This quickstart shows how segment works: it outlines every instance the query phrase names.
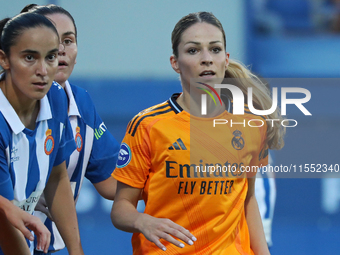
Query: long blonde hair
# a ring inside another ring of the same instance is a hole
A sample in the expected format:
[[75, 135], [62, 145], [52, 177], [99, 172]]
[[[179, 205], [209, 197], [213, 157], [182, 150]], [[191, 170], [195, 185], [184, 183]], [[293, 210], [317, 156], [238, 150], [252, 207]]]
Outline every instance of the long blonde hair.
[[[256, 109], [261, 110], [266, 110], [271, 108], [272, 104], [271, 92], [268, 84], [264, 82], [241, 63], [230, 59], [229, 61], [229, 65], [225, 73], [225, 78], [230, 78], [234, 81], [235, 85], [241, 89], [245, 96], [248, 94], [248, 87], [253, 88], [253, 105]], [[281, 126], [281, 122], [285, 119], [281, 116], [280, 109], [277, 107], [273, 113], [266, 116], [267, 119], [278, 120], [269, 122], [267, 126], [267, 144], [270, 149], [280, 149], [284, 146], [284, 142], [283, 138], [286, 132], [285, 127]], [[229, 92], [222, 89], [222, 93], [225, 93], [230, 95]]]

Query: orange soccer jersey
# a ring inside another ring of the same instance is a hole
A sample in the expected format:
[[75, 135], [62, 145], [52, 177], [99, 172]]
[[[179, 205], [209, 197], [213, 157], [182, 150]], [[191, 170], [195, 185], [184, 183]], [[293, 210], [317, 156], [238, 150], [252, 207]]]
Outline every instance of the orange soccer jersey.
[[[267, 165], [267, 154], [265, 149], [266, 125], [262, 118], [263, 126], [253, 124], [262, 117], [249, 114], [241, 116], [235, 116], [226, 111], [215, 118], [229, 123], [213, 127], [213, 119], [192, 117], [175, 102], [178, 94], [174, 94], [168, 101], [150, 108], [137, 115], [128, 125], [125, 137], [122, 143], [116, 170], [112, 173], [115, 179], [130, 186], [143, 189], [143, 198], [146, 204], [145, 213], [160, 218], [167, 218], [189, 230], [197, 239], [193, 246], [187, 245], [183, 248], [179, 248], [167, 242], [162, 240], [167, 249], [166, 254], [252, 254], [244, 209], [244, 204], [248, 187], [247, 179], [244, 171], [251, 166]], [[140, 233], [135, 233], [132, 238], [132, 242], [134, 254], [165, 254], [158, 247], [148, 240]], [[252, 119], [252, 128], [247, 124]]]

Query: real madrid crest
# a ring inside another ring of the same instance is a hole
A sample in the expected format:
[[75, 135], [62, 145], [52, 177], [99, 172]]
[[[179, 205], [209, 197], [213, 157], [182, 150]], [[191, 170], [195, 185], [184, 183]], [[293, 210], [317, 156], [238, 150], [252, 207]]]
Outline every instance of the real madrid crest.
[[82, 137], [80, 133], [80, 127], [77, 126], [76, 128], [75, 143], [76, 141], [77, 151], [79, 152], [81, 151], [83, 146], [83, 142]]
[[46, 134], [46, 138], [44, 144], [44, 150], [46, 154], [46, 155], [50, 155], [52, 152], [54, 148], [54, 139], [51, 134], [52, 134], [52, 130], [50, 129], [48, 129], [45, 134]]
[[242, 135], [241, 131], [237, 130], [236, 129], [233, 133], [234, 137], [233, 137], [231, 142], [234, 149], [239, 150], [243, 149], [245, 142], [241, 135]]

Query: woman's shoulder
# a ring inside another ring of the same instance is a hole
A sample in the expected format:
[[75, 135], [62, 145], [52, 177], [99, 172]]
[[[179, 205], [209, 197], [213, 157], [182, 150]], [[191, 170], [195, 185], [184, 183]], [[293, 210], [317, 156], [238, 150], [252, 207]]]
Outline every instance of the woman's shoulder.
[[148, 108], [141, 111], [136, 115], [135, 116], [135, 117], [139, 117], [147, 115], [152, 116], [150, 115], [155, 116], [160, 115], [167, 112], [167, 110], [171, 109], [171, 108], [167, 101], [161, 103]]
[[90, 116], [91, 119], [95, 116], [96, 112], [95, 106], [87, 90], [85, 89], [72, 84], [70, 84], [70, 89], [71, 89], [69, 93], [71, 93], [77, 106], [81, 116], [87, 116], [86, 119], [87, 121]]
[[53, 117], [59, 119], [59, 118], [64, 119], [65, 115], [67, 116], [68, 107], [68, 103], [66, 94], [62, 86], [55, 82], [53, 82], [51, 87], [48, 93], [47, 92], [47, 97], [50, 105]]
[[89, 94], [87, 90], [78, 86], [71, 84], [70, 85], [71, 89], [74, 96], [76, 100], [78, 100], [80, 103], [82, 100], [86, 100], [86, 102], [91, 101], [91, 104], [93, 104]]
[[53, 102], [59, 99], [62, 102], [66, 100], [67, 100], [66, 94], [62, 86], [56, 82], [54, 80], [53, 82], [50, 89], [47, 94], [48, 97], [50, 102], [55, 103]]
[[171, 106], [168, 101], [166, 101], [159, 104], [153, 106], [141, 111], [132, 118], [128, 125], [128, 133], [130, 133], [133, 137], [138, 128], [144, 127], [145, 128], [163, 119], [168, 119], [168, 118], [176, 115], [176, 114]]

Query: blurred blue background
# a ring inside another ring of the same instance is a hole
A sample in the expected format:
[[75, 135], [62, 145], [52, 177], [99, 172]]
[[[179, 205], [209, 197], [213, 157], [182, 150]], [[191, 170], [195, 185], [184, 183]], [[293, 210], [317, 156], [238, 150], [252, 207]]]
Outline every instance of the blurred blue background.
[[[282, 80], [274, 79], [272, 86], [295, 86], [307, 88], [312, 94], [311, 100], [305, 105], [313, 116], [304, 116], [296, 107], [288, 108], [288, 118], [298, 120], [298, 127], [287, 129], [286, 144], [282, 150], [274, 152], [275, 163], [284, 165], [320, 163], [339, 164], [340, 124], [340, 88], [338, 80], [340, 68], [340, 8], [337, 0], [217, 0], [210, 1], [180, 0], [164, 1], [150, 0], [108, 1], [76, 0], [40, 1], [34, 3], [41, 4], [54, 3], [63, 6], [74, 16], [78, 27], [78, 61], [70, 81], [74, 84], [86, 88], [92, 97], [101, 116], [110, 130], [118, 141], [122, 141], [128, 121], [139, 111], [168, 99], [171, 94], [181, 90], [177, 74], [172, 70], [169, 61], [171, 53], [170, 34], [176, 22], [183, 16], [191, 12], [202, 11], [211, 11], [220, 19], [226, 31], [227, 39], [227, 48], [232, 58], [240, 60], [251, 67], [253, 71], [265, 78], [286, 78]], [[277, 183], [277, 198], [273, 226], [273, 246], [271, 250], [273, 255], [302, 254], [340, 254], [340, 178], [321, 179], [313, 178], [278, 178]], [[112, 203], [101, 198], [89, 182], [85, 181], [77, 206], [82, 241], [86, 254], [131, 254], [130, 235], [114, 228], [109, 217]], [[19, 12], [28, 2], [21, 0], [13, 1], [1, 0], [0, 17], [12, 16]], [[308, 81], [295, 78], [319, 78]], [[65, 250], [57, 254], [68, 254]], [[138, 209], [143, 210], [143, 204]]]

